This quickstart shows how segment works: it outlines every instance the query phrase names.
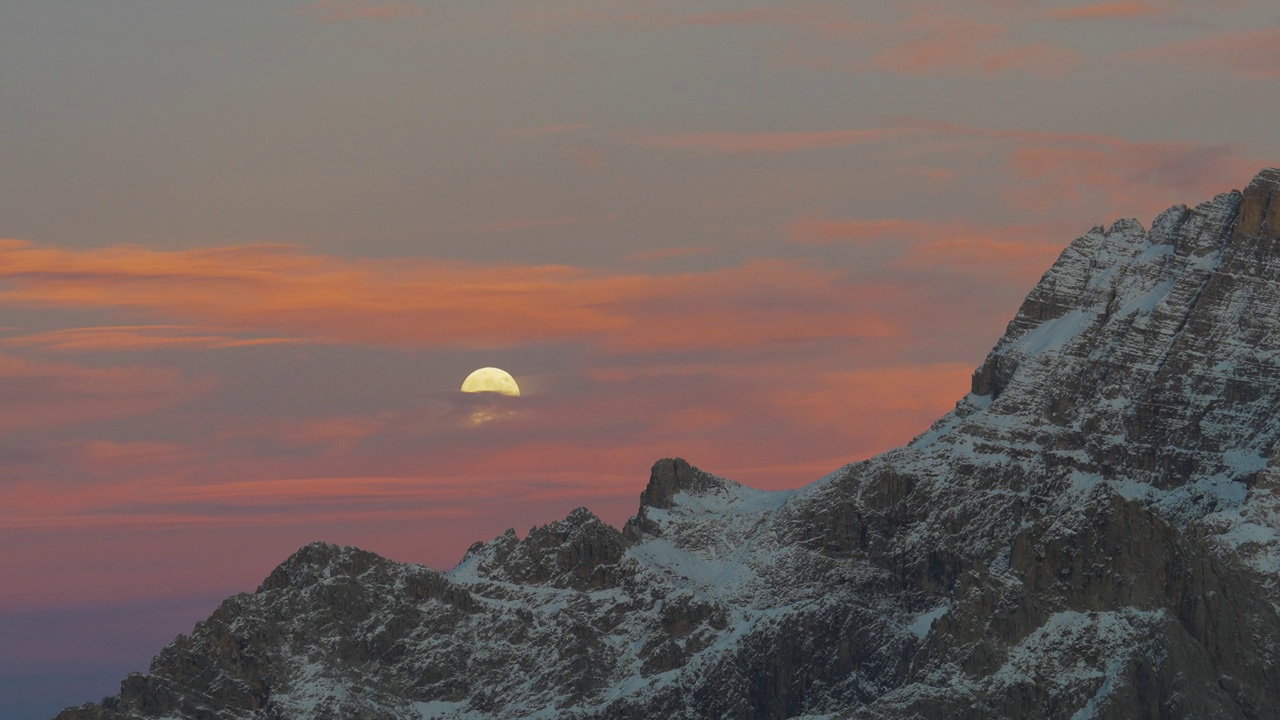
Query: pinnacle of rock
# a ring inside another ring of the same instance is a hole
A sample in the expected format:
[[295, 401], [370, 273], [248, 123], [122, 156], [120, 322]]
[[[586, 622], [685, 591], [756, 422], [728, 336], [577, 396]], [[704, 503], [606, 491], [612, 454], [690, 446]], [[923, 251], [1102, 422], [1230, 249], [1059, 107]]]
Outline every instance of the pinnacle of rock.
[[1280, 193], [1280, 168], [1268, 168], [1260, 172], [1248, 185], [1243, 192], [1235, 236], [1256, 237], [1275, 237], [1280, 234], [1280, 202], [1276, 201]]

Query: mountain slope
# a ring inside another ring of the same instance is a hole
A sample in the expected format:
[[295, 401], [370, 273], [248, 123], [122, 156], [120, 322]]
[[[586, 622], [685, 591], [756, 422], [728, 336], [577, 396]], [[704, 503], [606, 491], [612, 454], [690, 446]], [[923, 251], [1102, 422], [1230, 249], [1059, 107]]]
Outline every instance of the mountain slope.
[[127, 677], [118, 696], [58, 716], [76, 718], [784, 718], [1280, 718], [1280, 513], [1275, 443], [1280, 433], [1280, 171], [1267, 170], [1247, 187], [1194, 208], [1172, 207], [1145, 229], [1133, 220], [1095, 229], [1073, 242], [1032, 291], [955, 409], [908, 446], [848, 467], [795, 492], [753, 490], [671, 459], [656, 463], [636, 516], [619, 532], [581, 509], [520, 539], [512, 532], [473, 547], [448, 574], [394, 563], [360, 550], [314, 543], [274, 570], [256, 593], [238, 595], [156, 657], [148, 674]]

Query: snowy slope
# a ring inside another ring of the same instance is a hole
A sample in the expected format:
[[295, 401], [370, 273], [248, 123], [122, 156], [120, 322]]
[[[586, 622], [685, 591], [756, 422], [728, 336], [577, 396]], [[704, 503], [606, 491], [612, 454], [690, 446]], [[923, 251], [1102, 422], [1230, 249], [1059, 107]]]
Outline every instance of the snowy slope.
[[63, 713], [62, 718], [753, 718], [1280, 718], [1280, 468], [1275, 461], [1280, 412], [1280, 172], [1270, 169], [1245, 188], [1194, 208], [1174, 207], [1145, 228], [1132, 220], [1094, 229], [1071, 244], [1028, 297], [955, 409], [908, 446], [844, 468], [796, 492], [757, 491], [667, 458], [655, 465], [636, 516], [619, 532], [582, 508], [519, 539], [514, 532], [474, 546], [448, 574], [394, 563], [358, 549], [312, 544], [285, 561], [254, 594], [239, 595], [158, 655], [148, 674], [127, 677], [119, 696]]

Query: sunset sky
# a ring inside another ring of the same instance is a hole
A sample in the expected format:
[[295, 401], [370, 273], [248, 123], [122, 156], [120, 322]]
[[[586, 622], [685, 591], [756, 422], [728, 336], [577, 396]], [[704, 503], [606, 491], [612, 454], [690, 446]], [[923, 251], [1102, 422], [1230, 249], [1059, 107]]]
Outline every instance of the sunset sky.
[[[449, 569], [472, 542], [557, 519], [582, 504], [617, 526], [635, 511], [652, 461], [670, 455], [758, 488], [794, 487], [908, 440], [953, 406], [1025, 294], [1066, 244], [1095, 225], [1212, 198], [1280, 161], [1280, 8], [1273, 0], [777, 2], [662, 0], [212, 2], [9, 0], [0, 7], [0, 596], [0, 717], [32, 720], [118, 690], [118, 681], [234, 592], [250, 591], [291, 552], [314, 539], [361, 546], [395, 559]], [[457, 392], [464, 377], [483, 365], [512, 372], [526, 395], [494, 398]]]

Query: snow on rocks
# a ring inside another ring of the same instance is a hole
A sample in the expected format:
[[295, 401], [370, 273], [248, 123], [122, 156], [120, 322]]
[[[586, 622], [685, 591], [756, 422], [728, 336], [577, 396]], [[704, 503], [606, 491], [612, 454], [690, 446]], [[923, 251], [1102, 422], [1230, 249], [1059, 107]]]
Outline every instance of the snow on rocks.
[[458, 566], [445, 574], [322, 543], [306, 546], [275, 570], [253, 595], [239, 595], [158, 654], [148, 673], [127, 677], [118, 696], [62, 713], [61, 720], [372, 718], [975, 718], [1280, 717], [1280, 610], [1280, 476], [1274, 460], [1280, 435], [1280, 171], [1264, 171], [1246, 188], [1192, 208], [1176, 205], [1146, 228], [1132, 219], [1093, 229], [1069, 245], [1029, 295], [954, 410], [905, 447], [844, 467], [796, 492], [756, 491], [671, 458], [655, 463], [635, 517], [616, 531], [582, 508], [519, 539], [514, 531], [473, 546]]

